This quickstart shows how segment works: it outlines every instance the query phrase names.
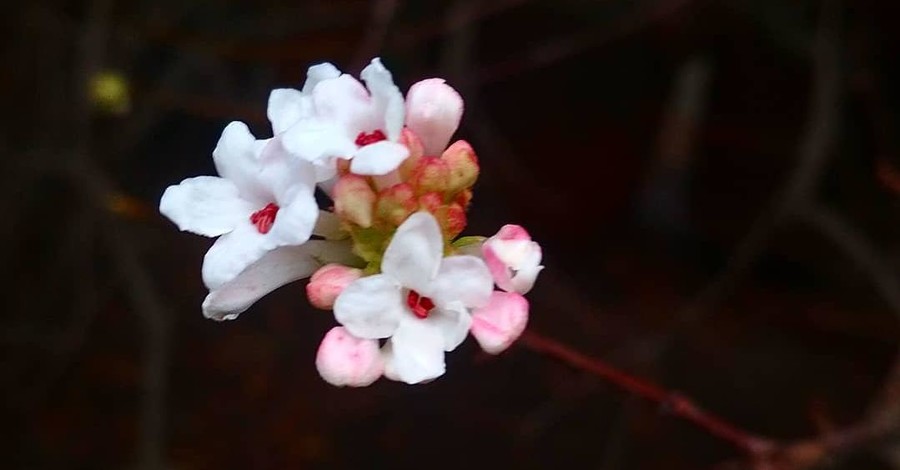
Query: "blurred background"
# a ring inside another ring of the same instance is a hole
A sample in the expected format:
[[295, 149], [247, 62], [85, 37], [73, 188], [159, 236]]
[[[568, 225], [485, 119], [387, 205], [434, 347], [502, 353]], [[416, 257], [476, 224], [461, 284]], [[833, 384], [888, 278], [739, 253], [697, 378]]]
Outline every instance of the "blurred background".
[[6, 65], [0, 77], [4, 113], [0, 207], [4, 304], [0, 332], [2, 448], [6, 468], [139, 468], [143, 469], [429, 467], [507, 468], [580, 467], [607, 469], [784, 468], [750, 461], [730, 444], [592, 376], [520, 345], [490, 358], [470, 340], [448, 357], [448, 374], [431, 384], [414, 387], [383, 380], [366, 389], [337, 389], [320, 380], [314, 366], [315, 349], [334, 317], [309, 307], [301, 281], [277, 290], [234, 322], [218, 323], [202, 318], [200, 264], [210, 240], [180, 232], [155, 209], [164, 188], [193, 175], [213, 174], [211, 152], [226, 123], [242, 119], [260, 136], [270, 135], [264, 107], [271, 88], [301, 86], [307, 66], [327, 60], [355, 75], [373, 56], [381, 56], [402, 90], [422, 78], [443, 77], [463, 94], [467, 107], [458, 136], [473, 143], [483, 166], [466, 234], [492, 234], [504, 223], [521, 223], [543, 245], [545, 270], [531, 294], [531, 330], [687, 395], [709, 410], [754, 433], [783, 442], [839, 436], [849, 427], [878, 421], [877, 431], [829, 441], [824, 454], [806, 462], [818, 468], [900, 469], [900, 443], [893, 434], [900, 415], [900, 365], [896, 363], [900, 324], [900, 155], [898, 149], [900, 46], [893, 2], [872, 0], [548, 0], [87, 1], [35, 0], [8, 7], [1, 21]]

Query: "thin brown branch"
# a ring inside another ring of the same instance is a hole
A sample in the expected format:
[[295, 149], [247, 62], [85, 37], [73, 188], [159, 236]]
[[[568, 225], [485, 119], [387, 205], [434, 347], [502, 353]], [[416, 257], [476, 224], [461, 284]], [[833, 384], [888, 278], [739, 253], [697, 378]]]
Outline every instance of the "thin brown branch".
[[532, 332], [526, 332], [520, 339], [521, 344], [534, 351], [552, 357], [580, 370], [588, 372], [634, 395], [655, 403], [673, 415], [691, 422], [712, 435], [728, 442], [752, 457], [756, 457], [769, 454], [775, 446], [774, 442], [750, 433], [703, 409], [686, 396], [665, 389], [656, 384], [625, 373], [599, 359], [587, 356], [561, 343]]
[[[857, 267], [870, 281], [893, 313], [900, 319], [900, 277], [884, 260], [872, 243], [855, 227], [836, 213], [823, 206], [810, 207], [801, 214], [803, 220], [836, 245]], [[900, 352], [888, 374], [880, 396], [875, 400], [870, 408], [869, 415], [874, 418], [884, 414], [900, 421]]]

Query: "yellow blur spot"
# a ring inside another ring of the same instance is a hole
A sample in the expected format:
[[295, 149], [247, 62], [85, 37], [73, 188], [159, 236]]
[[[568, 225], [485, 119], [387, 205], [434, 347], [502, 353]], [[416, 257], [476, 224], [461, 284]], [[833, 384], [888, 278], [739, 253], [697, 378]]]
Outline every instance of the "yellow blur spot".
[[127, 80], [121, 73], [114, 71], [103, 71], [96, 74], [92, 77], [89, 86], [90, 99], [95, 108], [105, 113], [117, 115], [122, 115], [128, 113], [131, 107], [130, 90], [129, 84]]
[[106, 204], [109, 211], [121, 217], [131, 219], [147, 219], [152, 212], [150, 208], [139, 199], [121, 193], [118, 193], [108, 196]]

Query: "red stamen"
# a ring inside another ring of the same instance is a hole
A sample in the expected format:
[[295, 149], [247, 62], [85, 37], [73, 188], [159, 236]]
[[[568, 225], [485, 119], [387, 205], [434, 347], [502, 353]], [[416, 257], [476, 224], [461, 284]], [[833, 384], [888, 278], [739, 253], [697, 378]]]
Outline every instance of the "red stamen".
[[387, 136], [380, 130], [376, 129], [370, 133], [360, 132], [356, 138], [355, 143], [359, 146], [363, 146], [382, 141], [387, 139]]
[[427, 318], [428, 314], [435, 306], [433, 302], [430, 298], [422, 296], [413, 290], [410, 290], [407, 297], [407, 305], [418, 318], [423, 319]]
[[250, 217], [251, 223], [255, 225], [260, 234], [264, 234], [268, 233], [273, 225], [277, 214], [280, 208], [275, 203], [270, 203], [261, 209], [253, 213]]

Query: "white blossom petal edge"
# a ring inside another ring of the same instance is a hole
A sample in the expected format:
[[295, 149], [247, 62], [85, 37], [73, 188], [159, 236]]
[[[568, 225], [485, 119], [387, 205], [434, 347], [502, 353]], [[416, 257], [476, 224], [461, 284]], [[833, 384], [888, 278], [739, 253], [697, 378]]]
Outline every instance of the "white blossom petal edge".
[[365, 86], [348, 74], [318, 81], [308, 92], [313, 104], [295, 115], [302, 114], [302, 119], [284, 132], [284, 145], [288, 152], [301, 159], [311, 162], [318, 168], [335, 168], [337, 158], [352, 159], [350, 171], [364, 175], [384, 175], [396, 169], [409, 153], [406, 147], [398, 143], [405, 117], [405, 108], [403, 96], [398, 87], [394, 84], [392, 75], [376, 57], [361, 73]]
[[209, 289], [214, 290], [227, 283], [270, 251], [283, 246], [301, 245], [308, 240], [316, 223], [319, 211], [313, 195], [314, 173], [309, 163], [293, 161], [287, 158], [279, 139], [256, 140], [244, 123], [232, 122], [225, 129], [212, 155], [220, 177], [205, 176], [186, 179], [181, 184], [168, 187], [160, 199], [160, 212], [174, 222], [180, 229], [211, 237], [219, 237], [205, 256], [202, 271], [204, 282]]
[[443, 239], [437, 221], [428, 212], [419, 212], [410, 216], [398, 229], [386, 250], [382, 264], [382, 273], [360, 279], [350, 284], [336, 299], [334, 309], [336, 319], [354, 336], [365, 339], [388, 339], [384, 349], [386, 377], [412, 384], [435, 379], [445, 372], [444, 353], [454, 350], [466, 337], [472, 321], [469, 310], [488, 304], [493, 287], [493, 279], [483, 260], [473, 256], [454, 256], [443, 258]]

